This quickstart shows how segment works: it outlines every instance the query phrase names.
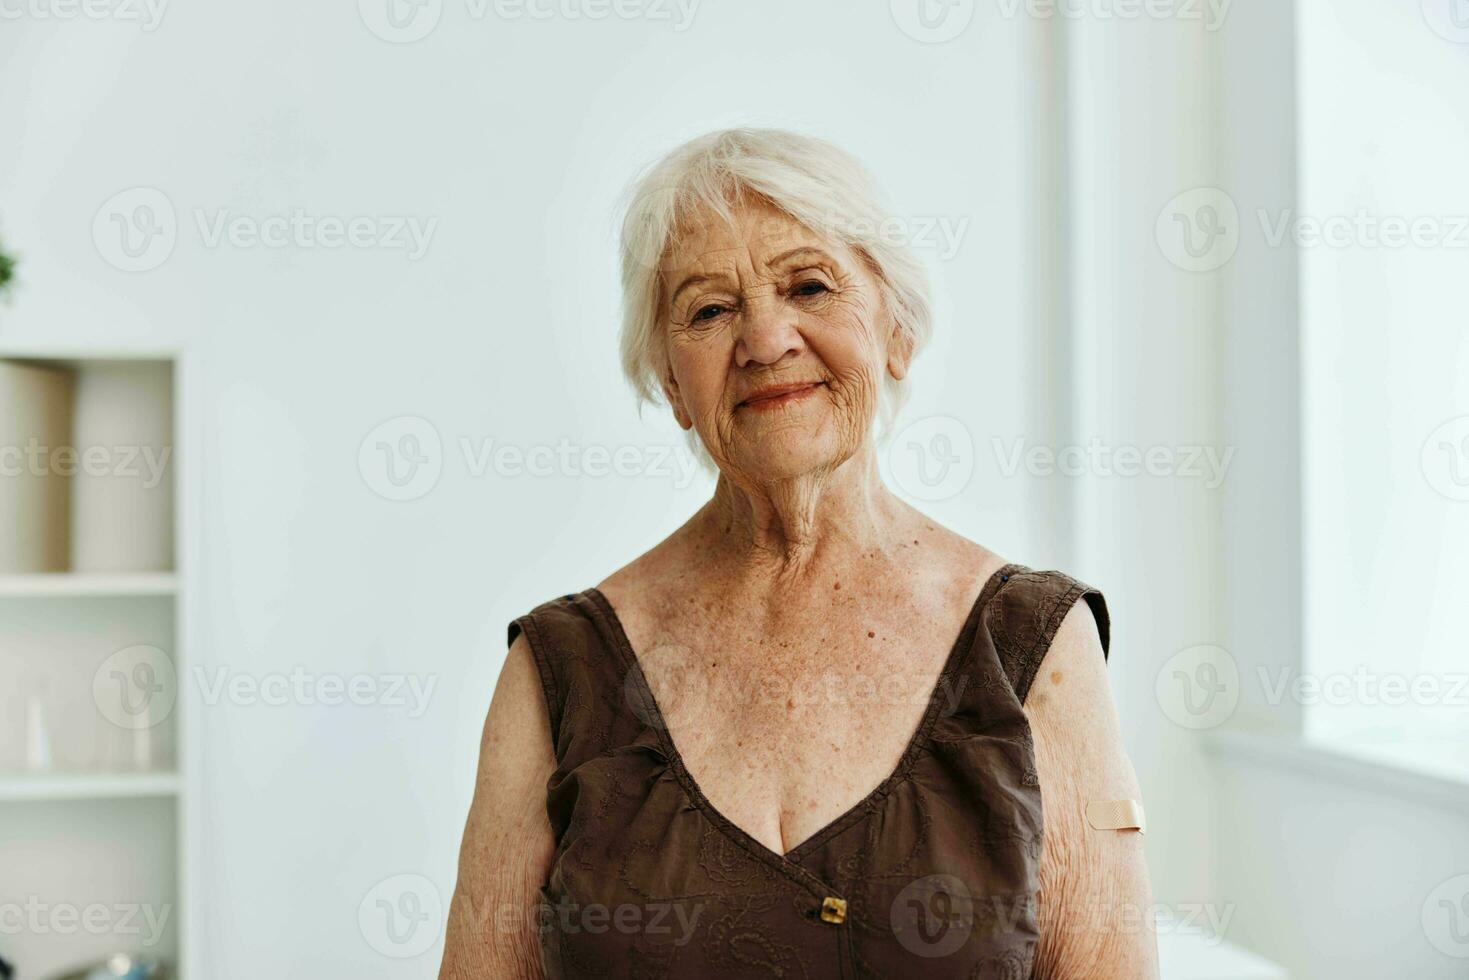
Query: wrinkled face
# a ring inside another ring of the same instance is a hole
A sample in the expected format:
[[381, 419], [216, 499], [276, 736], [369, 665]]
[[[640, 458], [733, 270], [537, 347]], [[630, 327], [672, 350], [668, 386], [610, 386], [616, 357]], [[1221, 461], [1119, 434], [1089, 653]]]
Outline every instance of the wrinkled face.
[[664, 385], [678, 421], [686, 429], [694, 427], [720, 469], [759, 482], [792, 477], [837, 466], [857, 451], [869, 434], [884, 371], [900, 379], [906, 371], [910, 349], [896, 334], [882, 301], [874, 272], [858, 253], [822, 237], [766, 203], [752, 203], [737, 210], [734, 228], [714, 216], [697, 222], [662, 262], [661, 318], [666, 331], [669, 369]]

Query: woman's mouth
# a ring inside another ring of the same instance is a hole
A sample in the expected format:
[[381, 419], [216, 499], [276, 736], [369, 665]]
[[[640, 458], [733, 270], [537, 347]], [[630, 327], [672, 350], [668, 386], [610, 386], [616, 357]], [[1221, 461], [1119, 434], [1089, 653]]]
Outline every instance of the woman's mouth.
[[804, 382], [771, 386], [759, 389], [738, 404], [737, 408], [744, 408], [759, 411], [769, 410], [793, 403], [807, 397], [823, 386], [825, 382]]

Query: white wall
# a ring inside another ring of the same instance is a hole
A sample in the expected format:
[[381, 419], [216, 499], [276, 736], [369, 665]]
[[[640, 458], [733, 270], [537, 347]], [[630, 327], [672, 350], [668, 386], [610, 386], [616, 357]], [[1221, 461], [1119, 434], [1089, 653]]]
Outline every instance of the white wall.
[[[370, 33], [353, 5], [169, 5], [157, 27], [23, 15], [0, 34], [0, 120], [0, 234], [24, 258], [15, 302], [0, 309], [0, 339], [9, 344], [186, 346], [195, 358], [204, 451], [198, 648], [186, 654], [210, 684], [234, 676], [406, 674], [437, 686], [421, 717], [402, 706], [208, 704], [197, 674], [184, 679], [203, 759], [202, 855], [192, 940], [217, 976], [431, 976], [438, 947], [401, 962], [379, 956], [358, 927], [358, 904], [379, 880], [402, 873], [424, 874], [447, 899], [483, 713], [503, 654], [505, 622], [545, 598], [587, 586], [653, 542], [699, 504], [704, 484], [676, 488], [670, 478], [509, 477], [469, 472], [458, 441], [649, 447], [682, 443], [658, 410], [639, 421], [615, 370], [612, 202], [633, 169], [685, 137], [726, 123], [785, 123], [834, 138], [868, 160], [907, 212], [968, 229], [954, 258], [929, 253], [940, 299], [939, 338], [920, 364], [911, 416], [957, 415], [974, 440], [975, 477], [963, 493], [925, 506], [940, 519], [1023, 562], [1051, 566], [1070, 556], [1068, 488], [1054, 479], [1002, 476], [990, 439], [1050, 443], [1063, 423], [1053, 270], [1054, 166], [1034, 155], [1054, 134], [1036, 68], [1047, 55], [1036, 24], [979, 4], [974, 23], [951, 44], [921, 44], [898, 30], [885, 5], [852, 10], [774, 2], [704, 3], [685, 32], [663, 22], [475, 19], [463, 3], [445, 2], [438, 28], [417, 43], [389, 44]], [[228, 214], [261, 219], [301, 208], [313, 216], [436, 219], [427, 253], [414, 262], [398, 250], [210, 247], [197, 223]], [[108, 264], [93, 238], [94, 216], [114, 194], [136, 186], [162, 190], [178, 216], [176, 248], [156, 269], [126, 273]], [[384, 500], [359, 470], [359, 445], [378, 424], [404, 415], [426, 418], [443, 441], [438, 486], [414, 501]], [[1133, 654], [1119, 644], [1113, 678], [1132, 684]]]
[[1469, 811], [1469, 790], [1461, 783], [1438, 783], [1388, 767], [1366, 767], [1354, 757], [1330, 762], [1313, 751], [1247, 739], [1223, 741], [1213, 771], [1221, 810], [1214, 835], [1217, 875], [1214, 901], [1230, 915], [1230, 937], [1288, 967], [1292, 978], [1358, 980], [1395, 976], [1427, 980], [1455, 980], [1464, 976], [1465, 919], [1462, 899], [1469, 881], [1469, 840], [1463, 832]]
[[1211, 478], [1195, 456], [1211, 450], [1224, 460], [1218, 354], [1224, 333], [1218, 310], [1219, 271], [1183, 268], [1174, 240], [1159, 232], [1159, 219], [1178, 195], [1219, 184], [1217, 135], [1209, 109], [1220, 36], [1199, 19], [1173, 18], [1124, 20], [1083, 16], [1065, 24], [1069, 59], [1070, 277], [1074, 323], [1075, 440], [1163, 454], [1156, 473], [1127, 477], [1099, 468], [1079, 479], [1076, 524], [1080, 569], [1091, 579], [1109, 584], [1114, 627], [1114, 688], [1150, 818], [1147, 845], [1156, 901], [1176, 911], [1211, 901], [1211, 788], [1194, 732], [1181, 727], [1155, 694], [1155, 679], [1180, 651], [1223, 641], [1221, 512], [1229, 484]]

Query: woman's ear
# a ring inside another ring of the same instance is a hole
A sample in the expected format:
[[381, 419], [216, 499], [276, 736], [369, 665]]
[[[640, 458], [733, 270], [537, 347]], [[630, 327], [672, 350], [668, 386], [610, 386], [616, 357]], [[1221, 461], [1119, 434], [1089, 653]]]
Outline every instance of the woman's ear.
[[686, 431], [692, 428], [692, 419], [683, 401], [679, 387], [672, 374], [671, 369], [666, 369], [662, 384], [664, 395], [673, 412], [676, 421], [681, 428]]
[[914, 342], [911, 335], [894, 323], [889, 336], [887, 364], [888, 373], [896, 380], [901, 381], [907, 375], [914, 351]]

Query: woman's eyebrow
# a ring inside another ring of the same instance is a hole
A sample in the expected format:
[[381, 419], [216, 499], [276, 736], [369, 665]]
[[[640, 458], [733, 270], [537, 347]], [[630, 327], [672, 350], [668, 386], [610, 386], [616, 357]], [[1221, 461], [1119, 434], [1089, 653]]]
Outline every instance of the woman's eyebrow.
[[815, 246], [798, 246], [780, 254], [769, 261], [767, 265], [772, 267], [791, 263], [795, 260], [812, 259], [821, 260], [833, 265], [839, 265], [837, 259], [825, 250]]
[[706, 275], [694, 275], [684, 279], [672, 292], [669, 299], [669, 306], [676, 305], [679, 296], [684, 290], [708, 283], [713, 281], [711, 277]]
[[[834, 266], [840, 266], [840, 262], [828, 252], [816, 246], [804, 245], [787, 250], [772, 258], [766, 264], [767, 268], [791, 264], [800, 260], [810, 260], [823, 261]], [[719, 276], [696, 274], [683, 279], [669, 294], [669, 306], [676, 305], [679, 296], [684, 290], [715, 281]]]

